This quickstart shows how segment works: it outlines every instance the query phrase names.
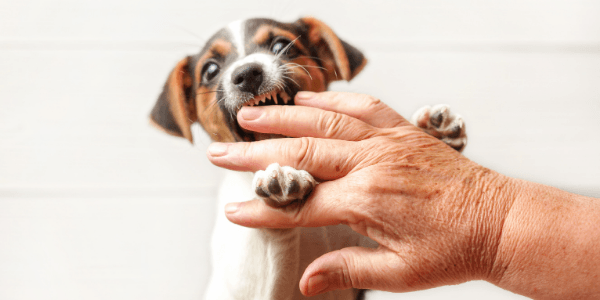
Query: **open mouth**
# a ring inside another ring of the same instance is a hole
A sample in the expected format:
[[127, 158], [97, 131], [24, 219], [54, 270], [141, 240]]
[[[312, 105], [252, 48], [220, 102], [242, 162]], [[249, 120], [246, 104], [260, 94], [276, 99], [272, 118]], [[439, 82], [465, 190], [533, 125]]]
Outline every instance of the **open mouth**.
[[294, 105], [293, 96], [288, 95], [288, 93], [282, 90], [271, 90], [270, 92], [264, 93], [246, 101], [242, 106], [257, 106], [278, 105]]
[[[238, 107], [238, 112], [241, 107], [246, 106], [252, 107], [253, 106], [285, 105], [295, 105], [294, 100], [297, 90], [286, 88], [285, 90], [281, 89], [273, 89], [245, 101], [242, 105]], [[255, 132], [241, 128], [237, 121], [237, 116], [234, 116], [232, 124], [234, 130], [235, 130], [242, 141], [256, 141], [275, 138], [280, 138], [285, 137], [280, 135]], [[237, 115], [237, 110], [235, 114]]]

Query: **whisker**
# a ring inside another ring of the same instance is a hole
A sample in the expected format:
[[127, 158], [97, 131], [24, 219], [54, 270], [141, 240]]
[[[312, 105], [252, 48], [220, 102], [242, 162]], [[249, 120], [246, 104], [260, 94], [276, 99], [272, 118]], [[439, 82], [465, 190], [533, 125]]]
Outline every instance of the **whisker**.
[[196, 93], [199, 95], [211, 93], [222, 92], [224, 92], [224, 90], [215, 90], [213, 91], [209, 91], [201, 93]]
[[288, 76], [283, 75], [282, 77], [287, 79], [291, 81], [296, 84], [300, 89], [301, 87], [302, 86], [295, 81], [295, 80]]
[[319, 66], [303, 65], [301, 65], [301, 66], [309, 68], [314, 68], [321, 69], [327, 71], [327, 69], [323, 67]]
[[204, 117], [204, 114], [211, 112], [210, 109], [217, 108], [218, 104], [226, 99], [226, 96], [223, 97], [212, 103], [204, 110], [203, 115]]
[[210, 111], [214, 108], [216, 108], [219, 101], [216, 101], [212, 103], [202, 112], [202, 116], [203, 116], [209, 113], [213, 113]]
[[313, 78], [312, 77], [306, 68], [303, 67], [303, 66], [296, 63], [287, 63], [294, 66], [297, 66], [303, 69], [311, 79], [312, 80]]

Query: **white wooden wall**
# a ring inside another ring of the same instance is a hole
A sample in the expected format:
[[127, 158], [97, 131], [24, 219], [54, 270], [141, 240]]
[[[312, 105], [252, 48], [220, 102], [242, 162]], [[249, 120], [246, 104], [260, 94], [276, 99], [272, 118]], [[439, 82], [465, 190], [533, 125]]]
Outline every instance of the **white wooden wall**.
[[[470, 0], [334, 1], [312, 0], [302, 1], [100, 0], [1, 0], [0, 5], [0, 299], [200, 299], [208, 272], [207, 244], [214, 215], [214, 192], [221, 172], [204, 159], [209, 140], [198, 131], [201, 140], [193, 147], [183, 140], [167, 136], [149, 126], [146, 118], [171, 68], [182, 56], [198, 51], [203, 41], [224, 24], [240, 18], [263, 16], [291, 21], [302, 15], [313, 15], [325, 21], [343, 38], [364, 51], [371, 62], [355, 82], [334, 84], [331, 89], [368, 93], [379, 97], [406, 116], [424, 104], [448, 103], [467, 120], [470, 141], [464, 154], [475, 161], [508, 175], [555, 186], [575, 192], [600, 198], [600, 2], [591, 0], [524, 0], [480, 1]], [[481, 281], [403, 295], [376, 293], [377, 299], [516, 299], [520, 298]]]

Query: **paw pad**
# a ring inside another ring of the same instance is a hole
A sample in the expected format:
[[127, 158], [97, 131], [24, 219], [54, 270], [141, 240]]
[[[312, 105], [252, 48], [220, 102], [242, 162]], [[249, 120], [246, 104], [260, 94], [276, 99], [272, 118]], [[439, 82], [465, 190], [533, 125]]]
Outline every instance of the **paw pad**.
[[448, 105], [442, 105], [428, 106], [423, 107], [416, 112], [411, 119], [411, 123], [425, 131], [427, 133], [441, 140], [459, 152], [463, 150], [467, 143], [466, 126], [461, 116], [456, 114], [452, 114]]
[[253, 184], [254, 189], [256, 194], [263, 199], [265, 203], [273, 207], [280, 207], [285, 206], [295, 201], [307, 199], [317, 183], [311, 175], [305, 171], [292, 168], [287, 166], [281, 167], [278, 163], [273, 163], [264, 171], [259, 171], [255, 173]]

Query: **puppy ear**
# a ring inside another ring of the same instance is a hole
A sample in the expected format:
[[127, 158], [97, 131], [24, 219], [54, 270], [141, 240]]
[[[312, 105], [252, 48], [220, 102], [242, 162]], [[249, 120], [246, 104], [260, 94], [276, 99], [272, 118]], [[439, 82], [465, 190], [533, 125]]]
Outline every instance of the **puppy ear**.
[[185, 59], [181, 60], [170, 74], [164, 86], [163, 90], [150, 114], [150, 120], [152, 124], [172, 135], [185, 138], [193, 143], [193, 138], [191, 132], [191, 124], [196, 121], [194, 103], [190, 97], [190, 93], [192, 85], [192, 78], [190, 74], [189, 65], [190, 57], [186, 57]]
[[307, 27], [308, 39], [312, 47], [316, 48], [318, 56], [322, 61], [322, 63], [327, 70], [329, 82], [337, 80], [344, 80], [348, 81], [354, 78], [362, 69], [366, 65], [367, 61], [363, 54], [359, 50], [337, 37], [333, 30], [324, 23], [312, 17], [305, 17], [298, 20], [299, 23], [303, 24]]

